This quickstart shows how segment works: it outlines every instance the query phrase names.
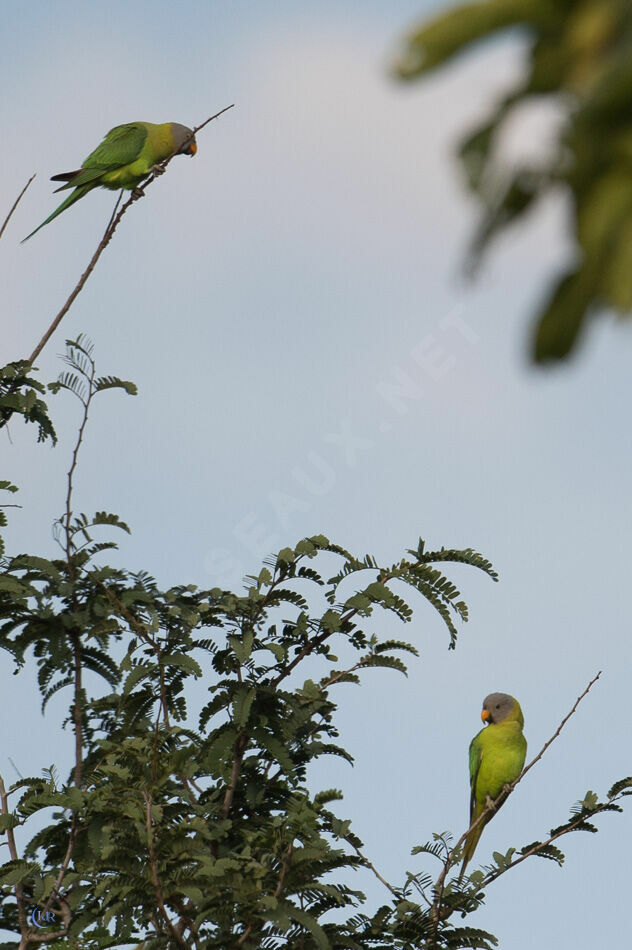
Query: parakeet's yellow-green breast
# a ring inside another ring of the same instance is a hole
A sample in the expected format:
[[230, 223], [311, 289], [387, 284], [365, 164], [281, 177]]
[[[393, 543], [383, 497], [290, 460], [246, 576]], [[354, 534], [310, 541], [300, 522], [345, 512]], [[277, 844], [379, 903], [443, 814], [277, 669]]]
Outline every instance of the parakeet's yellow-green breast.
[[24, 240], [28, 239], [62, 212], [94, 188], [100, 186], [115, 190], [135, 188], [149, 175], [153, 167], [174, 153], [194, 156], [198, 148], [192, 130], [181, 124], [169, 122], [161, 124], [135, 122], [114, 127], [106, 135], [102, 142], [84, 161], [78, 170], [54, 175], [50, 180], [65, 182], [57, 191], [75, 189], [56, 210]]
[[461, 876], [473, 854], [484, 827], [504, 801], [501, 794], [505, 785], [513, 782], [521, 773], [526, 758], [527, 743], [523, 733], [524, 719], [520, 705], [514, 697], [504, 693], [492, 693], [485, 698], [481, 716], [486, 725], [472, 740], [469, 750], [471, 796], [470, 801], [470, 825], [480, 816], [487, 806], [488, 798], [494, 802], [501, 796], [495, 811], [490, 811], [466, 838]]

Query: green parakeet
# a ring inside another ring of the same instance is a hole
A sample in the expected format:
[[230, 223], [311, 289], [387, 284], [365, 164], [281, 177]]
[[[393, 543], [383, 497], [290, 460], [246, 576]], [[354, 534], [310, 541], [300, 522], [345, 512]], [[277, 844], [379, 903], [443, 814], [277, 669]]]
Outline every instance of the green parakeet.
[[54, 175], [50, 180], [65, 182], [57, 191], [75, 189], [48, 218], [24, 239], [26, 241], [67, 208], [94, 188], [100, 186], [114, 190], [135, 188], [148, 176], [155, 165], [174, 153], [196, 155], [197, 145], [191, 129], [177, 123], [156, 124], [144, 122], [136, 122], [114, 127], [106, 135], [102, 142], [84, 161], [78, 170]]
[[490, 812], [469, 834], [465, 843], [461, 878], [475, 850], [483, 829], [506, 799], [501, 794], [505, 785], [514, 781], [522, 773], [528, 745], [523, 734], [524, 719], [520, 705], [516, 699], [506, 693], [492, 693], [484, 699], [481, 718], [486, 725], [472, 740], [469, 750], [469, 761], [471, 792], [470, 805], [470, 825], [476, 820], [489, 804], [488, 799], [495, 801], [499, 799], [495, 810]]

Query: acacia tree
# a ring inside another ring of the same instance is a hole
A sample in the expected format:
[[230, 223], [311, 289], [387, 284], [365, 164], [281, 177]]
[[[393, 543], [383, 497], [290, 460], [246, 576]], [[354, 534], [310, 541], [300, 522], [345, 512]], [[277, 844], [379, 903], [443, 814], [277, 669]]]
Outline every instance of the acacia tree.
[[[497, 579], [490, 562], [471, 549], [428, 549], [422, 540], [394, 565], [382, 565], [369, 555], [359, 558], [319, 534], [271, 556], [238, 593], [216, 587], [204, 591], [186, 582], [163, 590], [146, 572], [111, 567], [103, 559], [116, 544], [101, 537], [103, 530], [130, 531], [118, 515], [100, 509], [92, 516], [74, 511], [73, 492], [84, 434], [94, 399], [113, 389], [133, 396], [135, 385], [112, 375], [98, 376], [90, 342], [83, 337], [67, 342], [66, 369], [46, 388], [36, 378], [32, 360], [17, 361], [0, 370], [0, 423], [21, 420], [37, 427], [39, 440], [57, 440], [45, 400], [46, 393], [73, 395], [80, 408], [78, 431], [70, 462], [66, 494], [56, 526], [59, 557], [0, 552], [0, 644], [20, 668], [35, 663], [43, 709], [56, 693], [66, 690], [75, 761], [69, 775], [60, 779], [52, 768], [8, 786], [0, 775], [0, 831], [6, 851], [0, 869], [0, 927], [14, 934], [1, 948], [71, 947], [95, 950], [112, 947], [278, 950], [494, 947], [492, 934], [452, 921], [477, 911], [491, 883], [533, 855], [563, 862], [555, 841], [574, 830], [596, 830], [592, 820], [603, 811], [620, 810], [620, 800], [632, 792], [632, 778], [615, 783], [602, 802], [590, 791], [574, 808], [569, 819], [536, 842], [495, 856], [492, 864], [461, 879], [455, 873], [466, 834], [455, 843], [446, 832], [412, 850], [440, 862], [438, 874], [402, 872], [400, 882], [387, 882], [364, 851], [363, 843], [332, 806], [343, 797], [338, 789], [313, 790], [308, 766], [320, 756], [334, 754], [352, 760], [336, 729], [336, 690], [343, 684], [362, 685], [367, 669], [379, 667], [407, 673], [401, 654], [417, 655], [415, 645], [372, 633], [372, 615], [385, 611], [409, 624], [414, 598], [425, 597], [447, 627], [450, 649], [457, 645], [457, 623], [467, 621], [467, 607], [444, 569], [452, 563], [465, 563]], [[351, 870], [362, 868], [376, 875], [387, 891], [383, 905], [369, 909], [363, 893], [349, 884]], [[196, 716], [191, 708], [191, 683], [201, 679], [210, 695]], [[96, 673], [105, 688], [89, 691], [85, 672]], [[0, 490], [15, 493], [16, 487], [3, 480]], [[0, 528], [6, 525], [6, 512], [0, 508]], [[479, 816], [482, 822], [500, 799]]]
[[[561, 360], [573, 352], [591, 316], [610, 311], [626, 317], [632, 309], [632, 100], [629, 93], [632, 80], [632, 7], [628, 0], [477, 0], [456, 6], [410, 32], [397, 65], [397, 74], [406, 81], [421, 78], [478, 42], [502, 31], [519, 29], [525, 35], [529, 53], [521, 79], [492, 111], [488, 120], [468, 134], [458, 151], [467, 183], [481, 203], [481, 221], [472, 245], [471, 263], [475, 263], [492, 238], [522, 217], [534, 204], [553, 190], [567, 194], [572, 210], [573, 246], [568, 264], [547, 295], [535, 319], [531, 350], [535, 362]], [[553, 99], [563, 107], [565, 115], [553, 154], [537, 161], [530, 159], [509, 170], [503, 167], [494, 148], [505, 122], [523, 102]]]

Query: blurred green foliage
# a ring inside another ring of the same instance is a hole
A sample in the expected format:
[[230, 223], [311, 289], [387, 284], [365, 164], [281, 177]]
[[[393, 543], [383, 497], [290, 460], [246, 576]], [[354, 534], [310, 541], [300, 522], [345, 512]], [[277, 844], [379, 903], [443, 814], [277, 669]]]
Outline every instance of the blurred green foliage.
[[[397, 74], [408, 81], [422, 76], [478, 41], [511, 28], [520, 28], [526, 35], [529, 53], [520, 83], [506, 95], [487, 120], [461, 143], [460, 155], [469, 186], [481, 200], [483, 210], [481, 223], [473, 244], [471, 260], [475, 261], [492, 237], [519, 218], [552, 188], [563, 189], [571, 199], [575, 249], [564, 273], [560, 274], [536, 318], [531, 348], [536, 362], [561, 360], [573, 352], [588, 318], [607, 311], [626, 316], [632, 307], [632, 3], [628, 0], [484, 0], [455, 7], [409, 34], [397, 66]], [[523, 102], [555, 97], [565, 114], [553, 154], [541, 161], [527, 160], [510, 171], [500, 166], [493, 147], [506, 120]]]

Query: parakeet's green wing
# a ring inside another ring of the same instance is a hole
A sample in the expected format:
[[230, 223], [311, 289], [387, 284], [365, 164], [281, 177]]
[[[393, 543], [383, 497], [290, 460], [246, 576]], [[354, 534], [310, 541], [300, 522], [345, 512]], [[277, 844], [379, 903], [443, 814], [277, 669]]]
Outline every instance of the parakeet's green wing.
[[[56, 190], [61, 191], [92, 183], [100, 179], [104, 172], [113, 170], [130, 164], [137, 160], [144, 146], [148, 132], [143, 125], [136, 123], [130, 123], [113, 128], [107, 134], [99, 146], [86, 158], [81, 167], [75, 174], [67, 176], [66, 183]], [[54, 177], [53, 181], [65, 176]]]
[[469, 749], [469, 767], [471, 788], [470, 805], [470, 823], [473, 817], [476, 806], [476, 786], [482, 755], [482, 750], [480, 745], [477, 741], [478, 736], [471, 741]]
[[113, 128], [106, 135], [101, 143], [85, 160], [82, 164], [83, 169], [97, 166], [115, 168], [132, 163], [139, 157], [146, 140], [148, 132], [145, 126], [135, 123], [130, 123]]

